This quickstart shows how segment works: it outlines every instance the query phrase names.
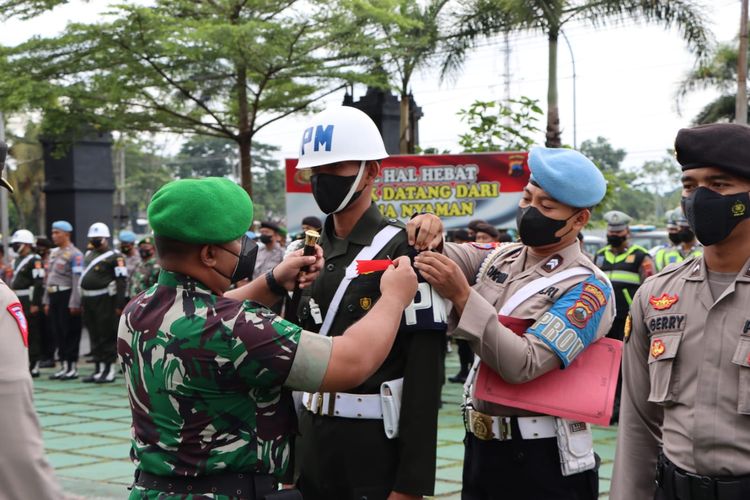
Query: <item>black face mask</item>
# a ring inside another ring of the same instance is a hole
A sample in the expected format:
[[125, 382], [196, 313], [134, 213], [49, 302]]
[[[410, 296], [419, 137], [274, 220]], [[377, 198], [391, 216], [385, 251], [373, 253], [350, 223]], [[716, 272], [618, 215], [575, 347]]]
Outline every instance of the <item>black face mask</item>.
[[93, 248], [100, 248], [103, 244], [103, 239], [101, 238], [92, 238], [94, 239], [90, 239], [90, 244], [91, 244]]
[[681, 229], [677, 234], [679, 238], [679, 241], [684, 243], [688, 243], [692, 242], [695, 238], [695, 234], [691, 229], [685, 228], [686, 229]]
[[24, 244], [18, 243], [13, 243], [11, 246], [11, 247], [15, 253], [19, 253], [23, 245]]
[[625, 236], [615, 235], [607, 235], [607, 241], [610, 246], [615, 247], [619, 247], [625, 242], [626, 238]]
[[708, 246], [718, 243], [727, 238], [739, 223], [750, 216], [750, 195], [746, 192], [728, 195], [723, 195], [702, 186], [696, 189], [690, 196], [682, 198], [682, 208], [689, 223], [697, 238], [703, 245]]
[[543, 215], [536, 207], [530, 206], [525, 208], [518, 208], [516, 217], [516, 221], [519, 235], [521, 240], [525, 245], [533, 247], [539, 247], [561, 242], [562, 236], [555, 236], [555, 233], [564, 227], [569, 219], [576, 215], [578, 212], [563, 220], [554, 219]]
[[671, 232], [669, 233], [668, 234], [668, 238], [671, 243], [675, 245], [680, 243], [682, 241], [681, 239], [680, 232]]
[[143, 259], [147, 259], [151, 257], [152, 256], [152, 252], [151, 250], [143, 249], [139, 249], [138, 251], [141, 258]]
[[259, 237], [259, 241], [260, 239], [261, 243], [266, 244], [270, 243], [272, 241], [273, 237], [274, 236], [266, 234], [261, 234]]
[[342, 211], [360, 197], [362, 190], [354, 192], [364, 172], [365, 162], [362, 162], [358, 174], [353, 176], [340, 176], [329, 174], [315, 174], [311, 176], [311, 186], [313, 196], [321, 211], [328, 215]]
[[234, 284], [245, 279], [250, 279], [253, 275], [258, 248], [257, 243], [246, 236], [243, 236], [241, 242], [241, 249], [238, 255], [228, 249], [221, 246], [217, 247], [239, 258], [231, 276], [226, 275], [215, 267], [211, 269], [228, 279]]
[[122, 244], [120, 248], [122, 253], [127, 254], [129, 254], [131, 251], [133, 247], [132, 245], [128, 244]]

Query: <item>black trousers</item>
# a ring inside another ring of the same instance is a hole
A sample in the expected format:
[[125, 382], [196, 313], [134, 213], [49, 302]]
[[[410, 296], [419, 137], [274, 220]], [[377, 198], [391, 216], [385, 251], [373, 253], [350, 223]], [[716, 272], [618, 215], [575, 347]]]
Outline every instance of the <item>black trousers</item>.
[[460, 365], [460, 369], [459, 374], [464, 375], [468, 375], [474, 360], [474, 354], [472, 350], [468, 341], [460, 339], [456, 339], [456, 343], [458, 347], [458, 353]]
[[[533, 440], [513, 439], [506, 441], [486, 441], [478, 439], [472, 433], [467, 433], [465, 441], [462, 500], [596, 500], [598, 496], [598, 470], [591, 470], [569, 476], [562, 476], [556, 437]], [[515, 436], [521, 435], [514, 421], [512, 431]]]
[[50, 322], [48, 318], [44, 313], [40, 313], [38, 317], [38, 321], [40, 333], [41, 345], [41, 358], [44, 360], [55, 360], [55, 354], [58, 348], [54, 330], [50, 325]]
[[91, 342], [91, 350], [94, 361], [101, 363], [114, 363], [116, 359], [117, 332], [119, 323], [119, 315], [115, 313], [116, 303], [116, 296], [105, 295], [82, 298], [83, 314], [83, 321], [88, 330]]
[[42, 347], [42, 343], [40, 327], [40, 318], [44, 314], [39, 311], [33, 315], [30, 310], [31, 302], [28, 297], [19, 297], [24, 313], [27, 319], [28, 327], [28, 353], [30, 365], [40, 360]]
[[81, 334], [81, 317], [70, 315], [69, 302], [72, 291], [68, 290], [49, 294], [49, 308], [48, 325], [54, 333], [54, 337], [58, 346], [61, 361], [77, 362], [79, 353]]

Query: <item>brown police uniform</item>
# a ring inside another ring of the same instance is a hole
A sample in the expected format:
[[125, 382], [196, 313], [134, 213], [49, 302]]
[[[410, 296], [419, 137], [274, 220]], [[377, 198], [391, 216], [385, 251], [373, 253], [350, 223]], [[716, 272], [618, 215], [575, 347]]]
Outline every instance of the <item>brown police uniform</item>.
[[[469, 298], [459, 319], [453, 311], [449, 316], [449, 331], [457, 338], [468, 340], [476, 354], [507, 382], [514, 383], [526, 382], [561, 367], [561, 357], [539, 337], [528, 333], [519, 335], [499, 322], [498, 311], [522, 287], [539, 278], [549, 277], [573, 267], [584, 267], [592, 274], [569, 277], [539, 292], [518, 305], [509, 315], [532, 325], [548, 311], [553, 311], [557, 304], [567, 304], [583, 282], [592, 283], [606, 298], [587, 325], [592, 342], [608, 333], [614, 314], [614, 301], [611, 288], [603, 274], [581, 251], [577, 241], [556, 254], [542, 259], [535, 258], [524, 245], [517, 243], [504, 245], [494, 249], [478, 244], [447, 244], [444, 253], [458, 264], [472, 287]], [[597, 474], [593, 470], [562, 477], [556, 438], [549, 436], [539, 439], [520, 433], [518, 419], [510, 419], [511, 440], [499, 440], [476, 437], [470, 430], [467, 434], [464, 468], [463, 499], [495, 498], [501, 492], [511, 498], [595, 498], [597, 489]], [[502, 406], [477, 399], [472, 388], [471, 406], [480, 414], [502, 417], [522, 417], [538, 415], [522, 409]], [[553, 419], [547, 415], [535, 420]]]
[[32, 380], [28, 370], [26, 342], [26, 326], [21, 304], [18, 299], [5, 283], [0, 282], [0, 372], [0, 439], [2, 449], [0, 456], [0, 497], [15, 499], [32, 499], [39, 500], [64, 498], [55, 478], [53, 471], [45, 457], [41, 431], [33, 403], [33, 391]]
[[[715, 485], [705, 478], [692, 478], [684, 472], [707, 476], [741, 476], [750, 474], [750, 292], [750, 259], [719, 296], [713, 296], [709, 280], [718, 278], [709, 276], [703, 257], [695, 257], [670, 267], [648, 279], [637, 293], [631, 308], [631, 329], [624, 348], [623, 371], [624, 383], [621, 407], [621, 417], [611, 495], [612, 500], [649, 499], [654, 497], [657, 460], [660, 449], [671, 463], [683, 471], [675, 484], [672, 466], [661, 464], [659, 472], [662, 480], [679, 489], [699, 488], [703, 481], [708, 488], [736, 489], [739, 496], [713, 496], [709, 498], [750, 498], [750, 479], [743, 485]], [[682, 494], [681, 498], [704, 498]]]

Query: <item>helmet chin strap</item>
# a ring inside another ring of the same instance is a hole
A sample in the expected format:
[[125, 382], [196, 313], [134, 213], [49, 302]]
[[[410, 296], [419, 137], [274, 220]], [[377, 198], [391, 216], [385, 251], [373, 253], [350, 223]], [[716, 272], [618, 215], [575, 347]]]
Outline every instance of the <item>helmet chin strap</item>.
[[364, 173], [366, 162], [365, 160], [361, 160], [360, 167], [357, 176], [354, 181], [346, 197], [343, 199], [341, 203], [332, 213], [337, 213], [344, 209], [349, 203], [352, 198], [356, 192], [358, 186]]

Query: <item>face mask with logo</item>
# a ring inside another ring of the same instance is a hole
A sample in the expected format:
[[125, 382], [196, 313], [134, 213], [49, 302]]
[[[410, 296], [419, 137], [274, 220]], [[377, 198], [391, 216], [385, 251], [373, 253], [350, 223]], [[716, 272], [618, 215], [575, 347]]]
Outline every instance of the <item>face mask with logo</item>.
[[362, 191], [356, 191], [365, 170], [366, 161], [362, 161], [358, 173], [353, 176], [339, 176], [331, 174], [315, 174], [311, 176], [311, 186], [313, 196], [321, 211], [328, 215], [342, 211], [361, 196]]
[[544, 246], [560, 242], [564, 235], [558, 236], [554, 235], [566, 225], [568, 220], [576, 215], [578, 212], [563, 220], [554, 219], [546, 216], [533, 206], [523, 208], [519, 207], [517, 211], [516, 220], [518, 230], [521, 241], [527, 246], [536, 247]]
[[120, 248], [121, 252], [125, 254], [129, 254], [131, 251], [133, 247], [131, 244], [121, 244]]
[[237, 263], [231, 276], [226, 275], [215, 267], [211, 269], [229, 280], [233, 284], [246, 279], [250, 279], [253, 275], [258, 249], [257, 243], [246, 236], [242, 236], [240, 253], [237, 254], [222, 246], [217, 247], [229, 253], [230, 253], [238, 258]]
[[261, 234], [259, 237], [260, 242], [264, 244], [267, 244], [271, 242], [273, 238], [273, 236], [268, 234]]
[[727, 238], [739, 223], [750, 216], [750, 194], [746, 192], [727, 195], [722, 195], [710, 189], [700, 186], [690, 196], [682, 198], [682, 207], [688, 221], [697, 238], [703, 245], [708, 246], [718, 243]]
[[625, 241], [626, 237], [619, 235], [607, 235], [607, 241], [609, 245], [616, 248], [621, 246]]
[[140, 248], [138, 251], [142, 259], [147, 259], [151, 257], [152, 255], [152, 251], [148, 249], [146, 249]]

